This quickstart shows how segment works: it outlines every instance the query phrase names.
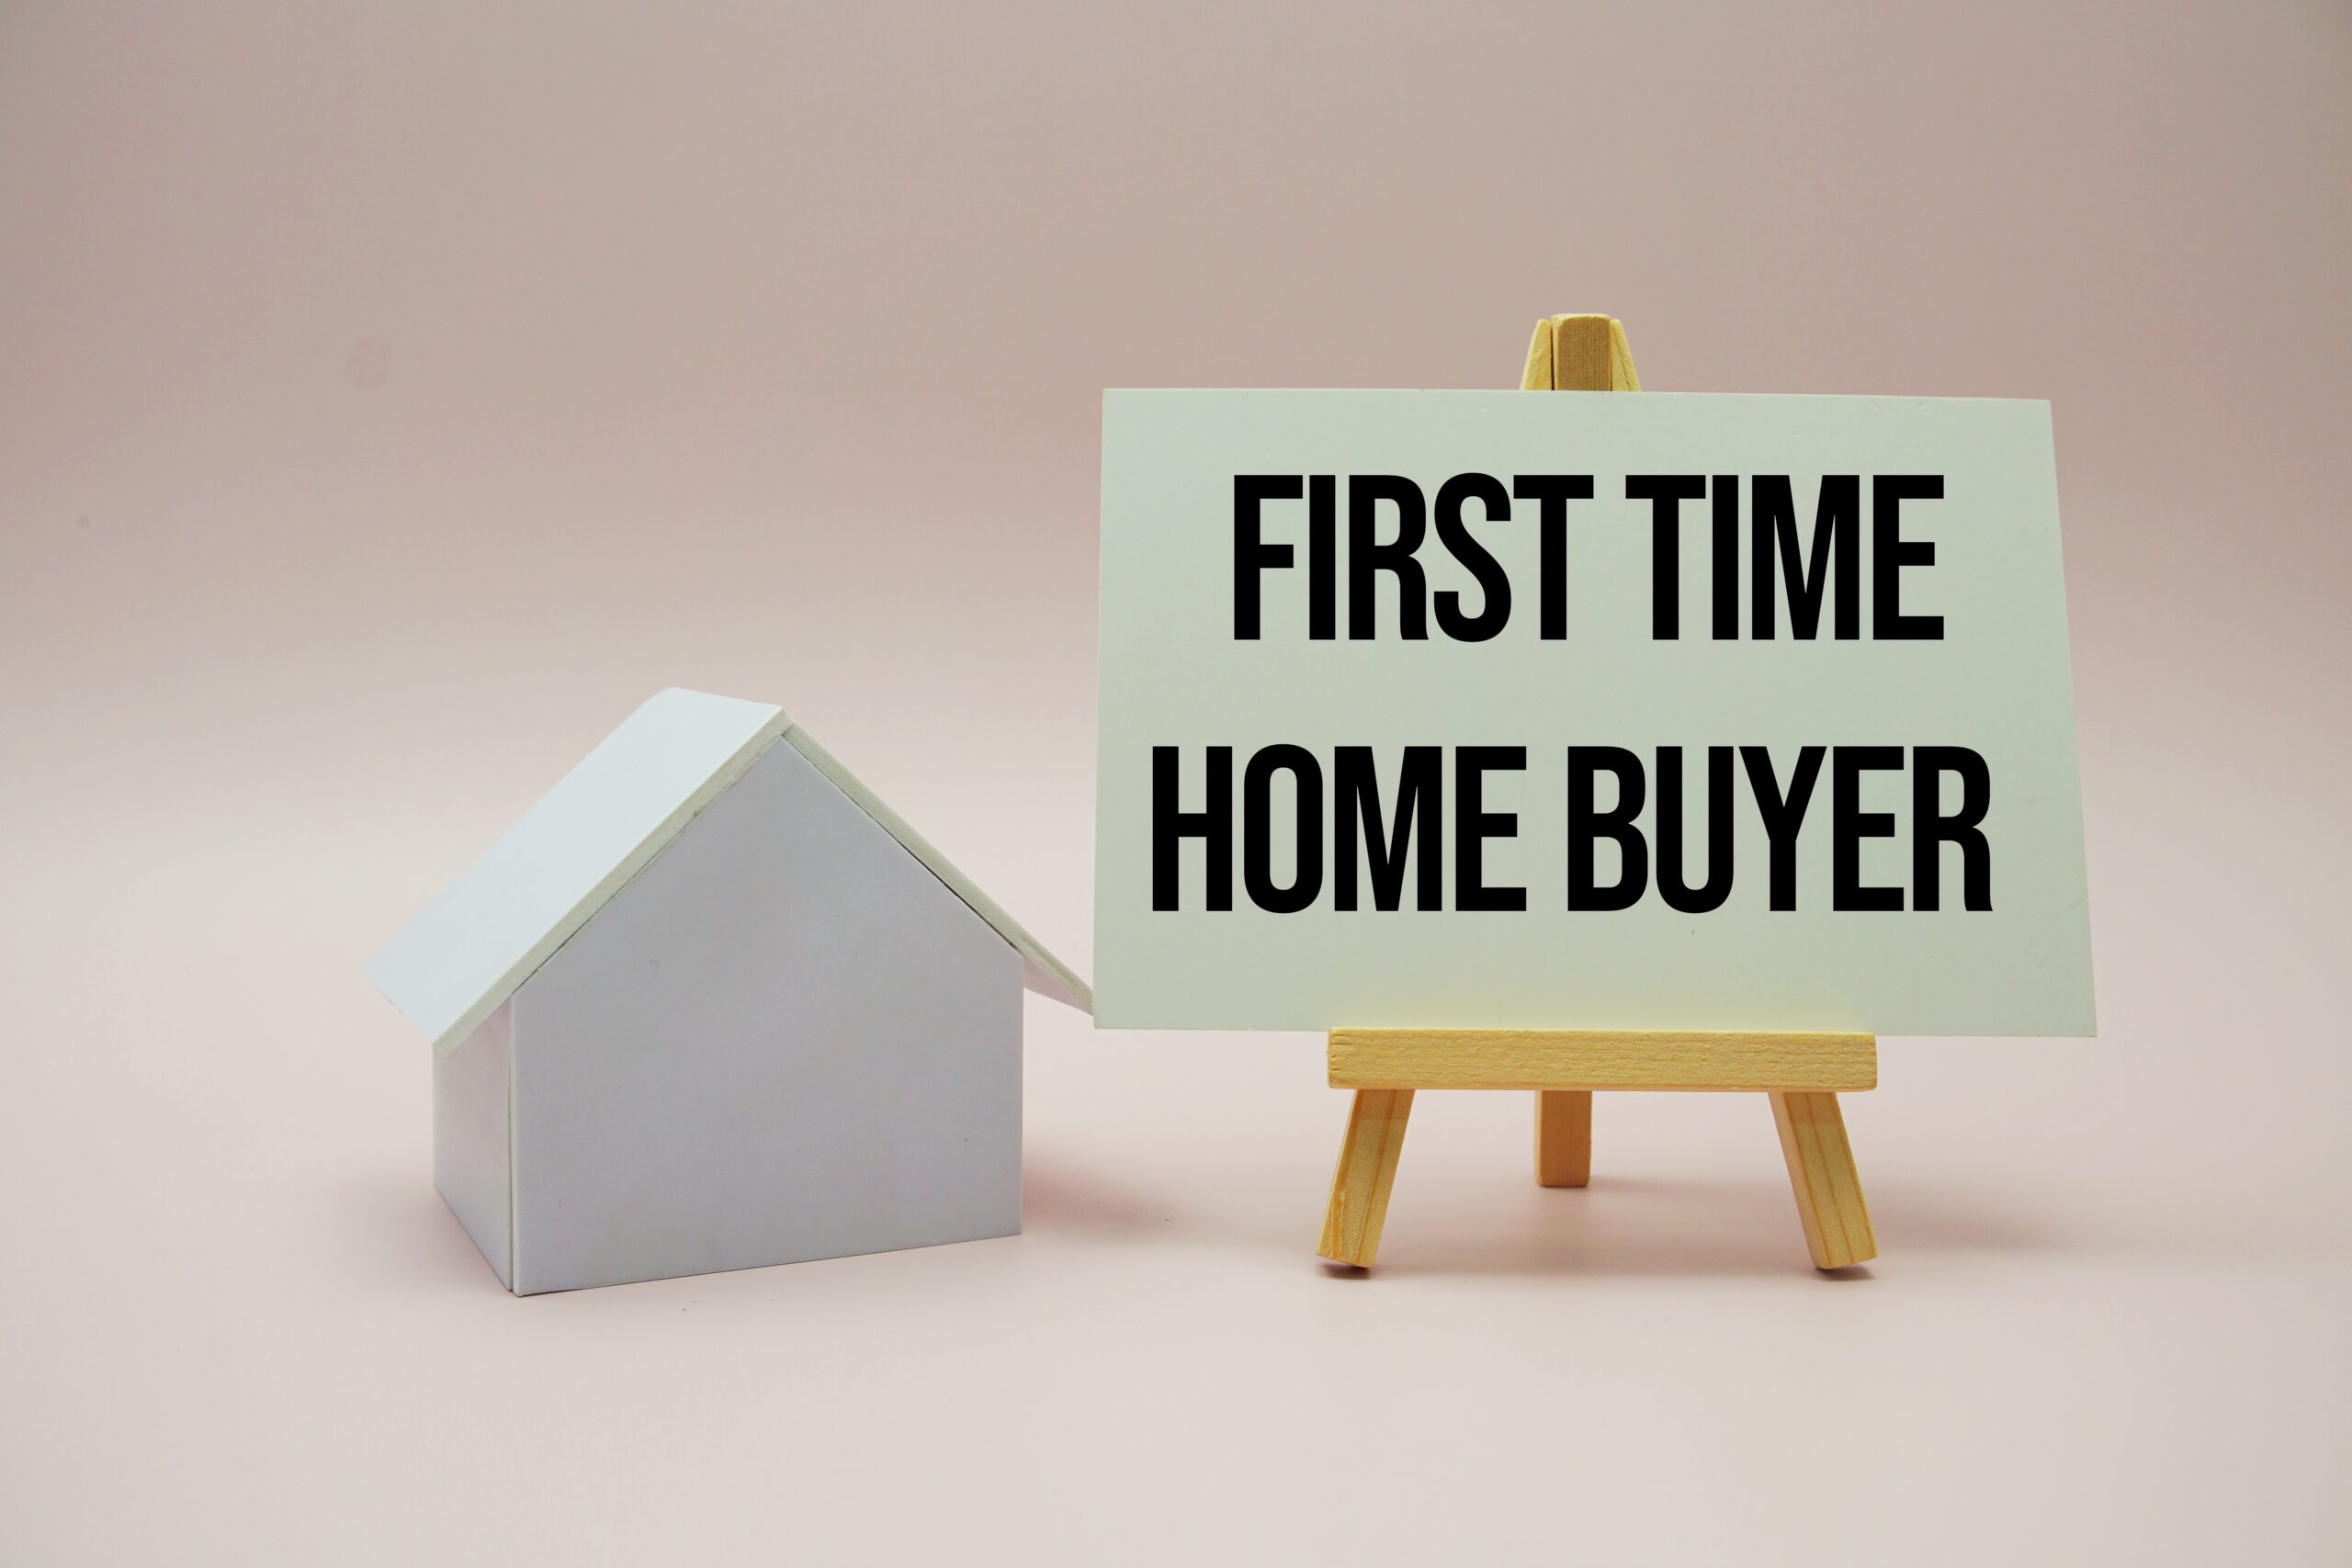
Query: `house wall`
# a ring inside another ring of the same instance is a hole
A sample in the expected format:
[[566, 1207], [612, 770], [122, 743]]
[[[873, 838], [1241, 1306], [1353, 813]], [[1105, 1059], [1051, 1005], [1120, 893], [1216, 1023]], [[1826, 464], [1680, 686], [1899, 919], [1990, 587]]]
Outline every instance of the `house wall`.
[[448, 1051], [433, 1051], [434, 1172], [435, 1185], [503, 1282], [512, 1288], [512, 1215], [509, 1153], [512, 1019], [511, 1003], [499, 1008], [463, 1041]]
[[1010, 1235], [1020, 1228], [1020, 955], [792, 746], [778, 743], [760, 757], [520, 989], [514, 999], [515, 1289], [527, 1293]]

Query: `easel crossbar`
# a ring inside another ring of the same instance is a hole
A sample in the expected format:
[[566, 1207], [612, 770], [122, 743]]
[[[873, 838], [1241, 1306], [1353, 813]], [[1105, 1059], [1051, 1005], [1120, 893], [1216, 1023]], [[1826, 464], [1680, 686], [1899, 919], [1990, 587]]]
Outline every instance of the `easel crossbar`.
[[1329, 1033], [1329, 1083], [1339, 1089], [1475, 1089], [1849, 1092], [1871, 1089], [1877, 1085], [1877, 1051], [1874, 1034], [1838, 1032], [1487, 1030], [1484, 1029], [1335, 1029]]

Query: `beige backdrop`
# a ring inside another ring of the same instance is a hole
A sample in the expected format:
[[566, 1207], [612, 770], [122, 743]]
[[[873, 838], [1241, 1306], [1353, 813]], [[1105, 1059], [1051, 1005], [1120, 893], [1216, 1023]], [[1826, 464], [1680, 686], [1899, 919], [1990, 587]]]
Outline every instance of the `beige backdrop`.
[[[0, 1561], [32, 1563], [1030, 1561], [2344, 1562], [2352, 1230], [2342, 1014], [2352, 134], [2352, 18], [2341, 6], [72, 6], [0, 5], [0, 1008], [7, 1050], [0, 1116]], [[1604, 1099], [1589, 1192], [1532, 1188], [1524, 1097], [1430, 1096], [1417, 1114], [1377, 1277], [1329, 1278], [1310, 1257], [1342, 1112], [1312, 1036], [1107, 1035], [1032, 1006], [1027, 1235], [1018, 1240], [526, 1301], [505, 1297], [429, 1188], [425, 1047], [359, 977], [361, 960], [649, 690], [675, 682], [782, 702], [1051, 944], [1087, 959], [1096, 415], [1105, 384], [1510, 385], [1537, 314], [1612, 310], [1655, 388], [2047, 396], [2058, 412], [2104, 1041], [1890, 1043], [1883, 1090], [1849, 1109], [1885, 1255], [1863, 1278], [1828, 1283], [1807, 1270], [1763, 1104], [1712, 1097]]]

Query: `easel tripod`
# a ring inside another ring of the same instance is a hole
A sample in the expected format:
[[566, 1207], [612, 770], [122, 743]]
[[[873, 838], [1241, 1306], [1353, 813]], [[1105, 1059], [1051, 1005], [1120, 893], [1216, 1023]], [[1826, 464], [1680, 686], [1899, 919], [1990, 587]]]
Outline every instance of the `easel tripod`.
[[[1536, 1094], [1535, 1179], [1545, 1187], [1584, 1187], [1589, 1181], [1592, 1095], [1597, 1090], [1758, 1091], [1769, 1096], [1813, 1264], [1825, 1271], [1861, 1263], [1876, 1256], [1875, 1242], [1837, 1097], [1877, 1086], [1876, 1036], [1849, 1033], [1333, 1029], [1329, 1035], [1329, 1083], [1355, 1091], [1318, 1250], [1326, 1259], [1368, 1269], [1374, 1264], [1415, 1093], [1426, 1089], [1533, 1090]], [[1567, 315], [1539, 321], [1529, 353], [1522, 389], [1639, 391], [1639, 383], [1622, 325], [1606, 315]]]

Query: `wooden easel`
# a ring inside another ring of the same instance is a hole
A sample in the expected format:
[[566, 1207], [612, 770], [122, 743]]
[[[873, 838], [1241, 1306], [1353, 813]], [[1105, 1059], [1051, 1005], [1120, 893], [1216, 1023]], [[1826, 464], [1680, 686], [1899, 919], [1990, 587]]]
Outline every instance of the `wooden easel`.
[[[1825, 1271], [1861, 1263], [1876, 1256], [1875, 1241], [1836, 1096], [1877, 1086], [1876, 1036], [1864, 1033], [1620, 1032], [1452, 1029], [1334, 1029], [1329, 1032], [1329, 1083], [1355, 1091], [1318, 1251], [1327, 1259], [1368, 1269], [1374, 1262], [1410, 1109], [1419, 1089], [1535, 1090], [1535, 1179], [1545, 1187], [1584, 1187], [1589, 1182], [1592, 1095], [1595, 1090], [1695, 1090], [1761, 1092], [1769, 1096], [1812, 1262]], [[1521, 389], [1639, 391], [1639, 382], [1621, 323], [1606, 315], [1565, 315], [1539, 321], [1530, 348]]]

